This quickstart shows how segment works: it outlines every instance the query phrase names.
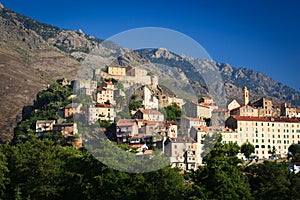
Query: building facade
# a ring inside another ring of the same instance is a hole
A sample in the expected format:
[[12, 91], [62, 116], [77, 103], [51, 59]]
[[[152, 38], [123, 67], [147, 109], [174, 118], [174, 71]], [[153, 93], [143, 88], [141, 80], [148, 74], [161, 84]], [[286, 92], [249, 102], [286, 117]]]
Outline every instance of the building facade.
[[292, 144], [300, 143], [300, 123], [299, 119], [295, 118], [280, 118], [256, 117], [236, 116], [232, 116], [227, 120], [226, 124], [228, 127], [236, 131], [237, 137], [238, 146], [248, 142], [255, 146], [255, 153], [260, 159], [269, 158], [271, 155], [273, 150], [275, 149], [277, 154], [283, 157], [287, 155], [289, 146]]

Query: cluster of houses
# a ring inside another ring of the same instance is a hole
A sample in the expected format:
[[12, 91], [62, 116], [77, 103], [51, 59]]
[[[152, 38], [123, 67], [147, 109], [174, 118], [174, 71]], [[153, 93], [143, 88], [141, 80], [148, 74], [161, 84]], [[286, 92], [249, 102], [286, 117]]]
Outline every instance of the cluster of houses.
[[77, 113], [81, 113], [82, 111], [82, 104], [78, 103], [71, 103], [62, 109], [61, 115], [59, 120], [37, 120], [36, 123], [36, 132], [37, 136], [41, 137], [42, 136], [46, 133], [60, 133], [66, 138], [72, 138], [71, 143], [74, 147], [78, 148], [82, 147], [82, 141], [80, 138], [76, 137], [74, 139], [74, 136], [78, 136], [78, 132], [77, 125], [75, 122], [67, 122], [68, 119], [73, 119], [74, 114]]
[[[77, 80], [74, 86], [76, 92], [75, 97], [82, 94], [91, 97], [92, 103], [83, 108], [83, 103], [72, 103], [64, 108], [64, 116], [68, 118], [76, 113], [81, 113], [89, 124], [93, 124], [99, 121], [108, 121], [116, 123], [115, 137], [118, 144], [128, 144], [130, 148], [135, 148], [139, 154], [152, 154], [153, 150], [160, 150], [168, 157], [171, 165], [186, 171], [195, 170], [202, 164], [202, 154], [205, 149], [205, 137], [211, 133], [220, 133], [223, 143], [235, 142], [239, 145], [249, 142], [255, 146], [255, 153], [260, 159], [269, 158], [275, 151], [279, 155], [287, 155], [290, 144], [300, 143], [300, 111], [286, 103], [275, 103], [265, 98], [250, 101], [250, 94], [247, 88], [243, 88], [243, 102], [239, 104], [237, 100], [230, 101], [226, 109], [219, 109], [213, 99], [209, 97], [203, 97], [194, 101], [188, 101], [178, 97], [171, 91], [158, 84], [158, 77], [149, 75], [146, 70], [130, 67], [108, 66], [105, 71], [96, 69], [92, 80]], [[123, 110], [116, 106], [120, 96], [125, 98], [125, 89], [138, 82], [143, 83], [133, 89], [131, 94], [136, 95], [136, 101], [140, 102], [142, 107], [136, 110], [130, 110], [131, 118], [118, 118], [117, 113]], [[37, 121], [36, 128], [37, 133], [48, 131], [60, 131], [66, 136], [77, 134], [76, 123], [66, 123], [56, 124], [55, 121], [48, 120], [44, 121]], [[175, 104], [185, 111], [180, 121], [167, 121], [163, 108]], [[216, 124], [211, 119], [215, 116], [225, 118], [223, 125]], [[124, 88], [118, 88], [116, 82], [123, 83]]]

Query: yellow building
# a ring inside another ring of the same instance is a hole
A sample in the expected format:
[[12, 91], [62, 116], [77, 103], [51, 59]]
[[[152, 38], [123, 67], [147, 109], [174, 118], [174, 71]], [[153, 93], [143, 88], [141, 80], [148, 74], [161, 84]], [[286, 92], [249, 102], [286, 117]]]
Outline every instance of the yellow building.
[[126, 74], [126, 69], [125, 67], [117, 66], [108, 66], [108, 74], [111, 75], [125, 76]]
[[252, 106], [246, 105], [244, 106], [242, 106], [234, 109], [230, 111], [230, 115], [233, 116], [233, 115], [244, 116], [258, 116], [258, 109]]
[[260, 117], [238, 116], [231, 116], [226, 122], [226, 126], [236, 131], [237, 135], [237, 139], [238, 145], [242, 145], [243, 143], [248, 142], [255, 146], [255, 153], [260, 159], [269, 158], [274, 147], [276, 148], [276, 153], [283, 157], [288, 153], [288, 149], [291, 144], [296, 144], [300, 142], [300, 123], [299, 119], [293, 118], [276, 118]]

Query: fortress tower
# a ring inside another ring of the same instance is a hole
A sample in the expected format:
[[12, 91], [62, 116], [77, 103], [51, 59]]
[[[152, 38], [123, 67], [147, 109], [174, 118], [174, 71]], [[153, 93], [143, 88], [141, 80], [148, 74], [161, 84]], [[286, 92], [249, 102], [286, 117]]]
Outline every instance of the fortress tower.
[[244, 105], [248, 105], [249, 103], [249, 91], [246, 86], [243, 88], [243, 101]]
[[158, 78], [155, 76], [151, 76], [151, 87], [152, 89], [156, 89], [158, 85]]

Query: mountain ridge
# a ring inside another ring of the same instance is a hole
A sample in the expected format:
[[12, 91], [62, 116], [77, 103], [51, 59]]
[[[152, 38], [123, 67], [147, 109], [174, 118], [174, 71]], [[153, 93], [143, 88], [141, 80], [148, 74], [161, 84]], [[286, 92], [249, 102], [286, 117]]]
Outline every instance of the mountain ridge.
[[42, 23], [3, 7], [0, 11], [0, 58], [1, 76], [0, 81], [1, 97], [2, 101], [0, 105], [1, 116], [0, 121], [0, 139], [5, 142], [10, 140], [14, 127], [22, 115], [22, 106], [31, 105], [35, 98], [38, 91], [45, 88], [47, 84], [52, 82], [59, 78], [65, 77], [70, 79], [74, 79], [78, 69], [82, 63], [89, 55], [89, 53], [96, 50], [105, 54], [106, 63], [111, 61], [124, 66], [129, 65], [137, 65], [150, 64], [165, 64], [172, 67], [172, 71], [168, 71], [171, 75], [176, 74], [184, 81], [189, 80], [197, 95], [201, 96], [208, 95], [209, 88], [206, 84], [205, 79], [198, 74], [207, 72], [207, 70], [218, 70], [224, 81], [224, 86], [228, 102], [232, 99], [237, 99], [241, 102], [241, 94], [243, 85], [249, 87], [253, 99], [261, 97], [265, 97], [275, 101], [286, 101], [292, 103], [293, 105], [300, 106], [300, 93], [292, 88], [277, 82], [268, 76], [254, 70], [243, 68], [235, 68], [228, 64], [207, 60], [201, 60], [173, 53], [164, 48], [132, 51], [124, 49], [119, 50], [121, 56], [116, 59], [112, 56], [118, 54], [116, 49], [101, 46], [103, 40], [84, 33], [81, 31], [62, 30], [58, 27]]

